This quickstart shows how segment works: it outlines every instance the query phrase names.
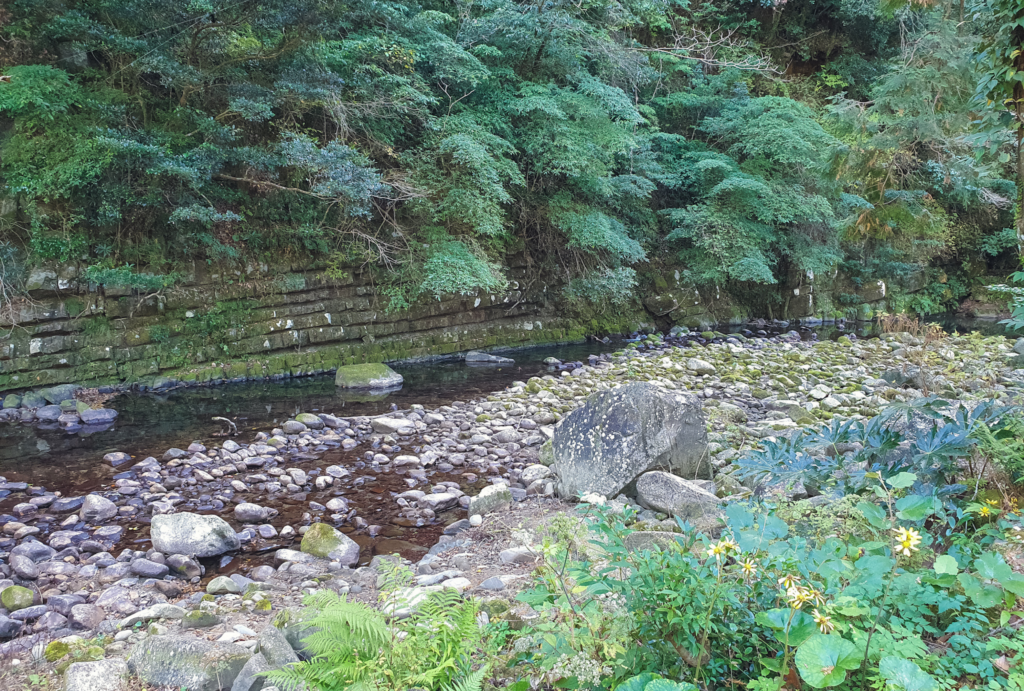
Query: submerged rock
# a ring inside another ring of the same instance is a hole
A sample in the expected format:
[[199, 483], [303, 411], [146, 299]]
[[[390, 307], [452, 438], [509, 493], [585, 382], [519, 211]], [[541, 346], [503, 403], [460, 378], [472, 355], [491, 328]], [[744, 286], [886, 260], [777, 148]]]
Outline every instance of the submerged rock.
[[337, 370], [335, 380], [336, 386], [346, 388], [369, 389], [385, 389], [400, 386], [404, 380], [402, 376], [383, 363], [369, 363], [365, 364], [341, 366]]
[[514, 360], [510, 358], [498, 356], [491, 354], [478, 351], [471, 351], [465, 354], [465, 360], [467, 363], [480, 364], [513, 364]]

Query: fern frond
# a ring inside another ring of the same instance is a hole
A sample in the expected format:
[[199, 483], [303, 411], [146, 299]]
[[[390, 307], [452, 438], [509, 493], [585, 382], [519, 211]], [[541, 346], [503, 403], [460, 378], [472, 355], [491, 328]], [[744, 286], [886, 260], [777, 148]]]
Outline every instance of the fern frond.
[[489, 666], [485, 664], [476, 671], [464, 676], [450, 684], [446, 684], [441, 687], [441, 691], [482, 691], [482, 686], [483, 680], [486, 675]]
[[275, 686], [281, 691], [306, 691], [308, 678], [306, 673], [302, 672], [290, 666], [286, 666], [276, 670], [261, 673], [259, 676], [263, 676], [268, 681], [269, 685]]

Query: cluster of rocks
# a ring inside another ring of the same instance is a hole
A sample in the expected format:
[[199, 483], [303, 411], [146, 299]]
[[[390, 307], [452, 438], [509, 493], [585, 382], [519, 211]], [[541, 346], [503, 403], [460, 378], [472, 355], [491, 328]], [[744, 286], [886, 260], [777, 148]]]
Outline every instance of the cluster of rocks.
[[101, 428], [109, 426], [117, 418], [117, 411], [106, 408], [96, 408], [83, 401], [76, 399], [76, 395], [83, 387], [69, 384], [65, 384], [34, 391], [7, 394], [3, 399], [0, 409], [0, 421], [11, 421], [58, 427], [70, 432], [76, 432], [85, 428]]
[[[411, 528], [444, 524], [444, 535], [413, 566], [417, 577], [403, 601], [414, 602], [432, 589], [448, 587], [464, 592], [501, 592], [517, 577], [504, 570], [475, 580], [467, 562], [472, 532], [486, 515], [502, 515], [528, 499], [545, 500], [556, 496], [637, 508], [641, 522], [658, 523], [673, 515], [713, 530], [724, 501], [744, 496], [751, 490], [736, 479], [735, 459], [757, 442], [832, 419], [873, 416], [891, 402], [938, 392], [963, 400], [1009, 397], [1024, 385], [1024, 370], [1016, 370], [1016, 353], [1002, 337], [954, 336], [927, 342], [909, 334], [891, 334], [879, 339], [808, 343], [792, 333], [774, 337], [678, 333], [645, 338], [619, 353], [590, 357], [586, 363], [551, 363], [551, 374], [521, 382], [478, 400], [427, 409], [421, 406], [376, 417], [301, 414], [246, 444], [228, 439], [215, 448], [198, 443], [141, 460], [113, 476], [113, 489], [78, 497], [66, 497], [21, 483], [0, 483], [0, 492], [15, 493], [20, 500], [0, 520], [0, 573], [8, 579], [0, 584], [0, 637], [23, 636], [3, 646], [14, 649], [57, 637], [102, 630], [119, 637], [138, 622], [164, 621], [117, 641], [130, 644], [136, 636], [165, 637], [171, 627], [191, 626], [185, 617], [165, 617], [183, 586], [199, 584], [209, 560], [240, 551], [266, 552], [265, 563], [253, 563], [245, 573], [212, 578], [203, 592], [189, 596], [195, 619], [225, 623], [225, 603], [255, 616], [318, 586], [354, 593], [373, 584], [360, 583], [360, 548], [390, 523]], [[406, 487], [380, 495], [388, 510], [362, 509], [363, 489], [391, 473]], [[493, 555], [497, 567], [528, 569], [539, 556], [532, 545], [516, 545]], [[128, 531], [149, 523], [151, 549], [115, 549]], [[256, 635], [220, 642], [254, 650]], [[104, 459], [117, 468], [134, 460], [116, 451]], [[344, 462], [324, 463], [327, 453], [345, 453]], [[283, 502], [303, 509], [282, 519]], [[395, 606], [396, 617], [409, 609]]]

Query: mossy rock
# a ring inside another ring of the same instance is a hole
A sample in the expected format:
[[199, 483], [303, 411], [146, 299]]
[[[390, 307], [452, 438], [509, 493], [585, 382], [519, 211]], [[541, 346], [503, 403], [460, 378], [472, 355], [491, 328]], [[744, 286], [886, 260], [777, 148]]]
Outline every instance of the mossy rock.
[[402, 376], [383, 363], [369, 363], [365, 364], [341, 366], [337, 369], [335, 381], [336, 385], [343, 388], [370, 389], [385, 389], [400, 386], [404, 381]]
[[220, 618], [211, 613], [197, 610], [187, 613], [182, 619], [182, 629], [192, 629], [209, 628], [215, 626], [220, 623]]
[[0, 601], [5, 609], [12, 612], [27, 608], [33, 605], [34, 595], [30, 589], [19, 586], [13, 585], [4, 589], [0, 594]]
[[481, 612], [486, 612], [491, 620], [496, 620], [500, 618], [510, 610], [509, 604], [503, 600], [497, 599], [493, 599], [480, 603], [479, 608]]
[[549, 439], [542, 444], [538, 453], [538, 463], [549, 467], [554, 463], [555, 459], [552, 441]]
[[58, 640], [50, 642], [47, 646], [44, 653], [45, 659], [50, 662], [55, 662], [63, 658], [70, 652], [71, 648], [67, 643]]
[[327, 524], [323, 523], [313, 523], [303, 536], [300, 547], [301, 552], [322, 558], [327, 558], [331, 553], [340, 551], [347, 553], [354, 551], [357, 558], [358, 554], [358, 545], [344, 534]]

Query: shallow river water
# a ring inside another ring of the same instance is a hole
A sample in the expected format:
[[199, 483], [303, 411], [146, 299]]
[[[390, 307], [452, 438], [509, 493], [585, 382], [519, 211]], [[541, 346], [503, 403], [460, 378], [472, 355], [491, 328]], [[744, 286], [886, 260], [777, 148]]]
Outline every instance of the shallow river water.
[[[101, 460], [110, 451], [125, 451], [139, 459], [152, 455], [159, 458], [168, 447], [186, 448], [193, 441], [216, 446], [225, 439], [218, 434], [226, 427], [212, 417], [227, 417], [238, 425], [237, 441], [250, 442], [256, 431], [268, 431], [300, 412], [327, 412], [342, 417], [380, 414], [418, 404], [431, 408], [481, 397], [515, 382], [554, 371], [542, 362], [550, 356], [566, 362], [587, 360], [587, 356], [622, 349], [622, 340], [526, 349], [505, 353], [516, 361], [509, 366], [473, 366], [459, 360], [392, 366], [406, 379], [402, 388], [383, 397], [346, 392], [335, 387], [333, 374], [278, 381], [186, 388], [163, 392], [126, 392], [106, 403], [120, 413], [112, 428], [89, 435], [69, 434], [56, 427], [0, 423], [0, 476], [74, 496], [108, 488], [127, 467], [114, 468]], [[352, 535], [364, 547], [363, 560], [378, 552], [401, 551], [408, 557], [434, 543], [444, 525], [408, 530], [390, 519], [395, 507], [390, 494], [408, 489], [401, 474], [383, 474], [356, 485], [345, 493], [362, 515], [387, 527], [375, 540]], [[273, 523], [297, 525], [309, 501], [327, 502], [330, 492], [281, 497], [272, 505], [282, 513]], [[873, 335], [874, 325], [860, 324], [845, 329], [830, 325], [801, 329], [804, 340], [836, 338], [853, 332], [864, 338]], [[339, 464], [360, 473], [364, 445], [348, 452], [337, 449], [326, 452], [317, 465]], [[993, 322], [969, 323], [946, 320], [945, 328], [1002, 333], [1002, 327]], [[454, 480], [472, 495], [480, 488], [460, 477], [432, 473], [431, 482]], [[147, 542], [147, 520], [143, 517], [128, 541], [138, 544]], [[5, 513], [16, 497], [0, 498], [0, 513]]]

